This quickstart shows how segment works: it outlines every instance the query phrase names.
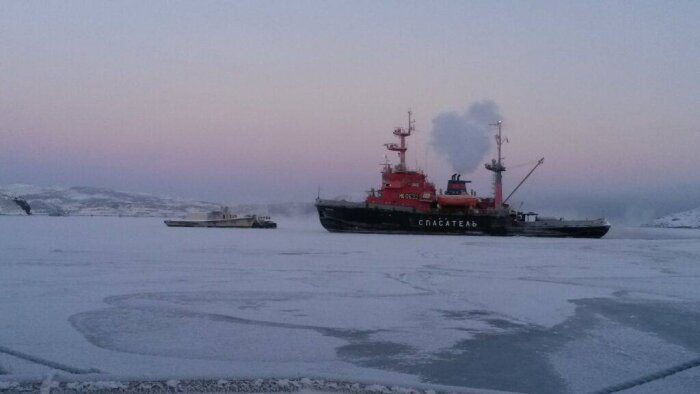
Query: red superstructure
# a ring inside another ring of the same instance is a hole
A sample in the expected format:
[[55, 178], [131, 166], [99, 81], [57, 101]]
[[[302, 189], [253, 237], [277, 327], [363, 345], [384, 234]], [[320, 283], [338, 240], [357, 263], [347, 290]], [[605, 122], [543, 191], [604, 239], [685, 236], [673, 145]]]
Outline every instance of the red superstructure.
[[373, 205], [412, 208], [418, 212], [428, 212], [432, 209], [455, 209], [481, 211], [503, 207], [501, 173], [506, 170], [502, 163], [500, 122], [494, 125], [499, 125], [499, 131], [496, 137], [498, 152], [498, 159], [486, 165], [487, 169], [495, 172], [494, 189], [494, 198], [478, 198], [473, 190], [467, 190], [466, 185], [471, 181], [460, 180], [461, 174], [454, 174], [448, 182], [445, 194], [437, 194], [434, 184], [428, 181], [426, 175], [420, 171], [409, 170], [406, 165], [407, 138], [415, 131], [414, 121], [409, 110], [408, 128], [396, 127], [392, 133], [399, 138], [399, 143], [390, 143], [384, 144], [388, 150], [398, 152], [399, 158], [399, 163], [393, 166], [389, 163], [385, 164], [382, 173], [382, 184], [380, 190], [371, 190], [366, 202]]
[[393, 167], [387, 163], [382, 172], [382, 185], [379, 191], [372, 190], [366, 201], [371, 204], [398, 206], [412, 208], [420, 212], [427, 212], [433, 207], [436, 201], [436, 192], [434, 184], [428, 182], [425, 174], [419, 171], [408, 170], [406, 164], [406, 137], [410, 136], [415, 129], [414, 123], [409, 110], [409, 128], [396, 127], [392, 133], [399, 138], [400, 143], [389, 143], [385, 145], [388, 150], [398, 152], [399, 158], [399, 163]]

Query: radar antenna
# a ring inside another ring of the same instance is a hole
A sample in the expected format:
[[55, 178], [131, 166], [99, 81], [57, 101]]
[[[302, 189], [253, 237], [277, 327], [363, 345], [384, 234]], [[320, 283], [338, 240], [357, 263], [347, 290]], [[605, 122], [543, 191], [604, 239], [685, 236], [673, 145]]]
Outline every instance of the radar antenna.
[[395, 167], [395, 171], [402, 171], [402, 172], [407, 170], [406, 163], [406, 155], [407, 147], [405, 138], [409, 136], [415, 131], [415, 120], [412, 119], [412, 111], [408, 110], [408, 128], [396, 127], [392, 133], [399, 138], [400, 142], [399, 144], [395, 143], [388, 143], [384, 146], [389, 150], [398, 152], [399, 158], [399, 163]]

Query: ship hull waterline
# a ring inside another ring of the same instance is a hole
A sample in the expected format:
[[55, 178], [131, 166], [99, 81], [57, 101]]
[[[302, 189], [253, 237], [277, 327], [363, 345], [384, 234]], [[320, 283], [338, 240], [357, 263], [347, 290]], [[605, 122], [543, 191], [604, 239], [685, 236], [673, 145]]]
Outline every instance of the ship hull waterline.
[[424, 213], [406, 209], [371, 206], [365, 203], [340, 202], [333, 200], [317, 200], [316, 205], [322, 226], [330, 232], [367, 233], [457, 235], [481, 236], [513, 236], [570, 238], [601, 238], [608, 232], [610, 225], [603, 220], [526, 222], [514, 220], [510, 215], [480, 214], [472, 214], [460, 212], [432, 212]]

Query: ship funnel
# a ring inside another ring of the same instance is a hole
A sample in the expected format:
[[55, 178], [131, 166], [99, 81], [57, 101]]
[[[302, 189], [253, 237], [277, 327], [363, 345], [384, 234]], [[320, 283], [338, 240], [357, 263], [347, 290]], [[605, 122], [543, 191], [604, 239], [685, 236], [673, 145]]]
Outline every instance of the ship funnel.
[[448, 182], [447, 187], [445, 194], [450, 195], [458, 195], [467, 194], [466, 184], [470, 181], [460, 180], [461, 174], [454, 174]]

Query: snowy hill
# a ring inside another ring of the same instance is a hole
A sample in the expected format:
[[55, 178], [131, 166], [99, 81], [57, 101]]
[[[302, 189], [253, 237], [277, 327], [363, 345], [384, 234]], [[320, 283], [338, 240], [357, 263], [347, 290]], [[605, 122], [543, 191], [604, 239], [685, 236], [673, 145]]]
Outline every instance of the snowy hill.
[[104, 188], [86, 187], [72, 187], [68, 188], [54, 187], [43, 187], [28, 185], [9, 185], [0, 187], [0, 193], [20, 196], [30, 204], [33, 213], [41, 215], [116, 216], [139, 216], [172, 217], [182, 216], [189, 212], [214, 210], [220, 208], [220, 204], [196, 201], [189, 201], [175, 198], [161, 197], [140, 193], [122, 192]]
[[313, 203], [307, 202], [289, 202], [285, 203], [259, 204], [243, 204], [233, 205], [231, 208], [232, 211], [239, 214], [261, 214], [275, 216], [305, 216], [317, 213]]
[[[30, 204], [33, 214], [63, 216], [124, 216], [147, 217], [181, 217], [191, 212], [202, 212], [220, 209], [222, 204], [210, 202], [193, 201], [169, 197], [161, 197], [143, 193], [124, 192], [105, 188], [87, 187], [47, 187], [18, 184], [14, 185], [0, 186], [0, 214], [24, 214], [10, 196], [20, 196]], [[259, 204], [244, 204], [231, 206], [232, 211], [239, 214], [262, 214], [288, 216], [308, 215], [316, 212], [313, 203], [298, 202], [293, 203]]]
[[6, 194], [0, 193], [0, 215], [27, 215], [25, 211], [18, 205], [14, 199], [14, 197]]
[[654, 220], [650, 225], [654, 227], [675, 228], [700, 228], [700, 207], [698, 208], [669, 215]]

